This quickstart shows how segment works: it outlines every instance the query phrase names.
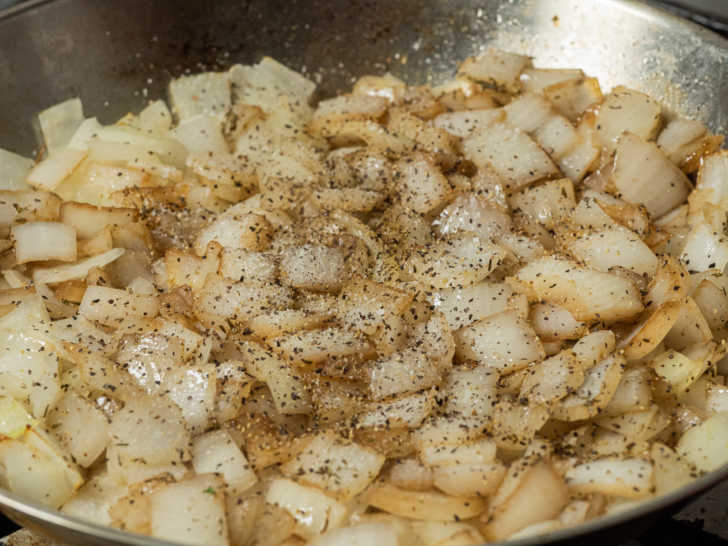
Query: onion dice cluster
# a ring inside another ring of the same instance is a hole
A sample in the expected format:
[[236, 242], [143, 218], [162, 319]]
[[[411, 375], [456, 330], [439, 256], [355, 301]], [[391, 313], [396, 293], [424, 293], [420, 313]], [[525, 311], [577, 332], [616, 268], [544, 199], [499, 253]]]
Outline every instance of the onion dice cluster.
[[84, 116], [81, 102], [74, 98], [38, 114], [46, 152], [38, 163], [0, 150], [0, 271], [0, 468], [6, 488], [26, 498], [97, 523], [179, 542], [218, 545], [370, 544], [419, 545], [475, 544], [554, 532], [667, 493], [728, 462], [728, 349], [728, 239], [728, 154], [704, 125], [664, 111], [659, 102], [637, 90], [618, 87], [604, 94], [597, 80], [576, 69], [536, 69], [527, 57], [491, 49], [461, 64], [454, 79], [439, 86], [411, 86], [391, 75], [361, 77], [349, 93], [314, 103], [315, 83], [273, 60], [175, 79], [169, 86], [169, 104], [159, 100], [109, 126]]

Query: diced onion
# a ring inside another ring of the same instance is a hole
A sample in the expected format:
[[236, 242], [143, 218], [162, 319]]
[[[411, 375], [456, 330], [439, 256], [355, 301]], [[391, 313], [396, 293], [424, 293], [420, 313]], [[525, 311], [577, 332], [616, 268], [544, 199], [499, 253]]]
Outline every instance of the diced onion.
[[76, 242], [76, 230], [72, 227], [56, 222], [30, 222], [13, 227], [11, 234], [15, 244], [16, 260], [19, 264], [36, 261], [45, 261], [56, 260], [70, 262], [75, 261], [77, 253]]

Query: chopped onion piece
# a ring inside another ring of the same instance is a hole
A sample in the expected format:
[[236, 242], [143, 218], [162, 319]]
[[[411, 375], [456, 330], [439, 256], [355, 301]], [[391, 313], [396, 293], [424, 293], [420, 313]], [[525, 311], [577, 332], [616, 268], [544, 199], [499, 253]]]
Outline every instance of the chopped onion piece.
[[639, 498], [648, 495], [652, 486], [653, 467], [649, 462], [639, 459], [612, 459], [608, 458], [582, 464], [567, 471], [565, 477], [566, 482], [570, 490], [581, 493], [600, 493], [632, 498]]
[[225, 546], [229, 545], [227, 523], [225, 511], [225, 498], [220, 478], [212, 474], [202, 474], [174, 483], [163, 485], [149, 495], [149, 510], [151, 536], [187, 544], [203, 544], [211, 546]]
[[615, 165], [611, 180], [620, 196], [630, 203], [643, 204], [652, 215], [658, 217], [668, 212], [686, 200], [691, 186], [686, 176], [672, 163], [665, 156], [654, 143], [648, 142], [633, 133], [623, 133], [616, 144]]
[[[372, 450], [351, 442], [345, 441], [332, 434], [316, 434], [298, 455], [281, 466], [281, 472], [291, 478], [323, 489], [338, 498], [348, 499], [364, 490], [377, 476], [385, 460], [383, 456]], [[321, 472], [321, 468], [326, 468], [326, 472]]]
[[22, 404], [11, 397], [5, 396], [0, 396], [0, 436], [4, 439], [11, 439], [13, 440], [21, 438], [28, 430], [38, 424], [36, 420], [32, 418]]
[[456, 465], [435, 467], [433, 474], [433, 482], [434, 486], [448, 495], [464, 497], [486, 497], [493, 494], [502, 481], [506, 473], [506, 467], [498, 462], [483, 464], [468, 464], [461, 462]]
[[641, 275], [654, 276], [658, 266], [658, 259], [650, 248], [640, 239], [638, 235], [625, 228], [616, 227], [596, 232], [571, 239], [568, 243], [568, 252], [578, 260], [599, 271], [607, 272], [616, 267], [622, 267]]
[[66, 201], [61, 205], [60, 218], [62, 222], [75, 228], [80, 239], [87, 239], [92, 237], [101, 230], [108, 226], [116, 226], [129, 224], [137, 221], [138, 217], [137, 210], [130, 208], [121, 208], [95, 207], [86, 203], [81, 203], [70, 201]]
[[669, 302], [656, 309], [647, 317], [636, 325], [621, 342], [625, 357], [629, 360], [636, 360], [645, 357], [663, 341], [680, 318], [682, 307], [678, 302]]
[[728, 153], [725, 151], [719, 151], [703, 159], [698, 175], [696, 190], [709, 193], [708, 202], [718, 205], [723, 206], [725, 201], [728, 196], [728, 186], [725, 180], [728, 175]]
[[651, 382], [652, 377], [648, 368], [641, 367], [626, 370], [611, 400], [604, 410], [605, 415], [612, 416], [630, 412], [641, 411], [646, 410], [652, 401]]
[[283, 280], [289, 285], [296, 288], [303, 288], [319, 290], [330, 290], [338, 288], [341, 284], [347, 280], [347, 274], [344, 254], [340, 249], [319, 245], [305, 245], [299, 247], [286, 249], [281, 259], [280, 267]]
[[456, 347], [456, 355], [462, 359], [474, 360], [484, 366], [494, 367], [502, 372], [514, 371], [525, 367], [531, 362], [541, 360], [544, 356], [543, 347], [533, 328], [513, 311], [505, 311], [461, 329], [455, 333]]
[[651, 139], [656, 135], [661, 123], [661, 105], [643, 93], [619, 85], [608, 95], [600, 106], [595, 121], [597, 135], [602, 145], [613, 151], [617, 141], [624, 132], [629, 132], [646, 141]]
[[246, 371], [255, 378], [267, 384], [274, 399], [277, 410], [283, 414], [305, 414], [311, 412], [311, 402], [309, 392], [300, 374], [296, 372], [292, 365], [279, 358], [273, 353], [255, 342], [245, 342], [240, 347]]
[[101, 454], [106, 448], [108, 441], [108, 432], [109, 426], [106, 416], [89, 402], [71, 391], [64, 394], [47, 417], [48, 426], [58, 440], [69, 452], [75, 462], [84, 467], [89, 467]]
[[117, 259], [124, 254], [125, 249], [121, 248], [115, 248], [105, 252], [85, 259], [73, 264], [62, 265], [43, 268], [35, 268], [33, 272], [33, 278], [34, 282], [46, 284], [58, 283], [78, 279], [83, 279], [88, 275], [89, 271], [95, 268], [102, 268]]
[[77, 492], [75, 496], [68, 500], [61, 508], [61, 512], [96, 524], [109, 525], [113, 522], [109, 513], [112, 507], [123, 497], [128, 493], [128, 487], [115, 481], [106, 471], [91, 476]]
[[36, 165], [27, 176], [27, 182], [34, 187], [51, 191], [55, 189], [74, 172], [79, 165], [85, 158], [87, 153], [84, 151], [67, 148], [58, 151], [46, 159]]
[[565, 307], [576, 319], [581, 321], [598, 320], [610, 322], [632, 318], [641, 312], [643, 307], [638, 289], [628, 280], [612, 275], [595, 271], [579, 266], [573, 262], [552, 256], [535, 260], [524, 267], [516, 274], [514, 281], [523, 287], [531, 300], [542, 300]]
[[568, 179], [564, 178], [559, 180], [549, 181], [537, 186], [528, 187], [512, 195], [509, 199], [509, 205], [516, 215], [525, 217], [544, 226], [548, 229], [553, 229], [568, 217], [575, 205], [573, 183]]
[[546, 153], [527, 134], [504, 123], [493, 123], [487, 127], [474, 133], [463, 140], [463, 154], [481, 168], [492, 167], [506, 183], [506, 190], [514, 191], [530, 183], [540, 179], [558, 174], [558, 170]]
[[494, 403], [497, 397], [497, 374], [495, 369], [481, 366], [471, 369], [453, 368], [445, 381], [440, 387], [443, 396], [446, 400], [446, 408], [448, 412], [461, 415], [465, 417], [474, 416], [485, 416], [490, 414]]
[[0, 443], [0, 462], [3, 466], [9, 490], [33, 501], [54, 508], [58, 508], [67, 501], [82, 484], [83, 479], [75, 466], [65, 461], [61, 449], [44, 434], [35, 429], [31, 429], [22, 440], [5, 440]]
[[60, 391], [59, 374], [59, 357], [56, 347], [56, 341], [48, 335], [50, 321], [42, 300], [39, 296], [29, 297], [0, 319], [0, 340], [5, 350], [0, 357], [0, 394], [9, 395], [19, 400], [28, 400], [32, 414], [36, 417], [44, 416], [57, 397]]
[[326, 530], [334, 530], [342, 524], [346, 514], [346, 506], [327, 496], [318, 489], [300, 485], [291, 480], [278, 478], [271, 483], [266, 496], [266, 501], [284, 509], [298, 522], [300, 531], [305, 538], [312, 538]]
[[[109, 431], [110, 445], [122, 468], [122, 475], [127, 464], [142, 459], [147, 465], [180, 464], [189, 458], [188, 444], [189, 436], [180, 409], [173, 403], [157, 397], [140, 395], [128, 401], [124, 407], [112, 416]], [[111, 453], [107, 453], [107, 458], [112, 459]]]
[[210, 364], [199, 366], [182, 367], [170, 370], [161, 382], [165, 391], [164, 395], [179, 407], [190, 432], [198, 433], [209, 428], [212, 420], [214, 410], [216, 391], [217, 376], [214, 365]]
[[381, 546], [399, 546], [401, 543], [400, 536], [401, 534], [397, 528], [384, 522], [364, 522], [333, 530], [318, 536], [308, 543], [311, 546], [338, 546], [342, 544], [346, 544], [350, 546], [367, 546], [374, 544]]
[[533, 305], [530, 312], [529, 319], [534, 329], [542, 340], [547, 341], [577, 339], [586, 333], [587, 328], [585, 324], [575, 320], [573, 316], [565, 308], [551, 304], [545, 303]]
[[548, 462], [526, 457], [512, 464], [505, 478], [492, 499], [484, 523], [484, 529], [487, 539], [494, 541], [499, 541], [530, 525], [556, 517], [568, 501], [568, 493], [562, 479]]
[[477, 56], [466, 59], [458, 69], [458, 76], [465, 76], [474, 80], [500, 86], [512, 91], [517, 91], [520, 73], [530, 64], [530, 57], [507, 52], [492, 47]]
[[53, 154], [58, 151], [67, 146], [75, 132], [84, 120], [82, 108], [82, 104], [79, 98], [74, 98], [58, 104], [39, 113], [38, 120], [45, 144], [47, 150], [49, 154]]
[[434, 402], [433, 397], [426, 393], [417, 393], [392, 400], [368, 404], [359, 416], [358, 423], [360, 427], [386, 427], [403, 426], [409, 428], [417, 428], [428, 416], [432, 410]]
[[31, 189], [30, 186], [26, 183], [26, 179], [34, 164], [33, 160], [21, 156], [6, 150], [0, 148], [0, 190], [9, 190], [14, 191]]
[[155, 296], [144, 296], [132, 294], [124, 290], [99, 286], [89, 286], [86, 290], [78, 312], [86, 318], [108, 326], [116, 327], [129, 318], [154, 318], [158, 311], [158, 303]]
[[562, 81], [554, 82], [542, 89], [542, 93], [553, 105], [556, 110], [573, 122], [576, 122], [584, 113], [589, 108], [601, 102], [603, 98], [601, 89], [598, 80], [595, 78], [576, 77], [578, 78], [568, 79]]
[[518, 295], [514, 294], [510, 286], [504, 283], [493, 283], [483, 282], [467, 287], [446, 289], [432, 293], [431, 301], [437, 311], [442, 313], [453, 331], [508, 309], [521, 310], [521, 304]]
[[181, 77], [172, 81], [169, 86], [169, 93], [172, 109], [182, 122], [198, 115], [211, 115], [222, 119], [230, 107], [231, 103], [231, 84], [227, 73], [206, 72], [201, 74]]
[[71, 149], [83, 151], [88, 151], [89, 143], [98, 133], [101, 130], [102, 126], [95, 117], [86, 119], [79, 125], [70, 140], [67, 147]]
[[526, 90], [533, 92], [539, 92], [550, 86], [564, 82], [573, 81], [582, 78], [584, 74], [581, 69], [551, 69], [526, 67], [521, 73], [520, 80]]
[[54, 260], [70, 262], [75, 261], [77, 256], [76, 237], [76, 231], [73, 227], [57, 222], [31, 222], [14, 226], [10, 232], [15, 244], [16, 260], [18, 264], [36, 261], [49, 261]]
[[403, 185], [400, 191], [404, 205], [419, 213], [425, 214], [436, 208], [440, 207], [449, 197], [451, 190], [447, 180], [437, 167], [425, 155], [420, 156], [410, 156], [405, 160], [398, 162], [399, 183]]
[[184, 120], [169, 133], [185, 146], [190, 152], [194, 152], [206, 154], [226, 154], [230, 151], [223, 135], [221, 121], [214, 116], [202, 114]]
[[243, 100], [250, 103], [249, 88], [255, 88], [264, 92], [269, 95], [274, 95], [278, 93], [284, 93], [302, 104], [306, 105], [312, 97], [316, 88], [316, 84], [297, 71], [291, 69], [270, 57], [264, 56], [257, 65], [246, 66], [236, 65], [230, 69], [230, 76], [233, 82], [238, 88], [236, 92], [242, 95]]
[[698, 121], [681, 118], [676, 118], [669, 122], [661, 132], [657, 140], [657, 144], [671, 160], [675, 164], [680, 165], [685, 158], [681, 153], [681, 148], [704, 135], [707, 129]]
[[708, 364], [706, 361], [692, 359], [681, 353], [671, 349], [655, 358], [651, 364], [658, 376], [665, 380], [679, 394], [685, 392], [700, 376], [705, 370]]
[[411, 277], [436, 288], [454, 288], [471, 285], [487, 277], [498, 265], [506, 255], [501, 247], [470, 233], [455, 235], [447, 240], [434, 242], [426, 247], [414, 251], [404, 265], [407, 272]]
[[704, 221], [691, 229], [684, 241], [680, 258], [690, 272], [701, 272], [716, 269], [721, 272], [728, 264], [728, 238]]
[[617, 389], [624, 371], [625, 361], [624, 357], [620, 355], [613, 355], [603, 360], [587, 371], [584, 381], [574, 394], [568, 396], [560, 401], [558, 405], [553, 408], [552, 413], [554, 418], [566, 421], [576, 421], [593, 417], [598, 414], [607, 406]]
[[667, 446], [656, 441], [652, 446], [650, 453], [654, 468], [654, 480], [657, 495], [664, 494], [675, 490], [692, 481], [694, 473], [691, 463]]
[[381, 483], [374, 486], [368, 490], [364, 496], [365, 502], [374, 507], [405, 518], [429, 521], [458, 521], [471, 518], [480, 514], [485, 510], [486, 504], [483, 499], [475, 498], [451, 497], [438, 492], [426, 492], [406, 491], [385, 483]]
[[488, 109], [486, 110], [466, 110], [455, 112], [448, 112], [438, 115], [433, 121], [435, 126], [442, 129], [455, 136], [464, 138], [494, 123], [500, 122], [504, 120], [504, 111], [500, 109]]
[[728, 451], [726, 447], [728, 443], [728, 415], [722, 414], [717, 414], [698, 425], [687, 430], [680, 439], [675, 450], [702, 471], [708, 472], [718, 468], [728, 461]]
[[203, 434], [195, 438], [192, 447], [192, 464], [197, 474], [212, 473], [221, 474], [227, 486], [230, 493], [239, 493], [247, 490], [257, 482], [257, 478], [241, 450], [234, 442], [229, 433], [223, 430], [218, 430]]
[[563, 351], [539, 363], [525, 368], [525, 377], [521, 386], [520, 398], [529, 400], [532, 404], [543, 404], [550, 403], [563, 398], [583, 383], [584, 375], [579, 362], [571, 351]]

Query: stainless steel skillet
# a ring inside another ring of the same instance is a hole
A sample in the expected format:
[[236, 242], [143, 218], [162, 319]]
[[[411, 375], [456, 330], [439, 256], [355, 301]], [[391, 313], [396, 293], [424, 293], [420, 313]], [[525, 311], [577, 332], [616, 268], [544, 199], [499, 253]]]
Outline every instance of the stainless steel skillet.
[[[712, 130], [725, 133], [728, 128], [728, 43], [717, 35], [638, 3], [619, 0], [225, 0], [203, 2], [188, 0], [53, 0], [40, 0], [0, 13], [0, 147], [30, 154], [37, 145], [29, 123], [35, 112], [70, 96], [80, 95], [88, 113], [108, 122], [142, 106], [147, 99], [163, 96], [166, 82], [186, 69], [197, 70], [256, 60], [265, 53], [295, 68], [321, 75], [323, 95], [348, 87], [356, 75], [389, 71], [411, 82], [438, 81], [452, 74], [455, 63], [489, 44], [534, 56], [535, 65], [555, 67], [581, 67], [608, 88], [619, 83], [645, 90], [676, 111], [704, 121]], [[646, 503], [633, 510], [549, 535], [548, 539], [521, 540], [508, 544], [613, 544], [638, 534], [661, 515], [674, 510], [728, 476], [726, 466], [669, 495]], [[0, 490], [0, 509], [18, 522], [69, 544], [115, 544], [160, 545], [165, 543], [145, 537], [133, 536], [60, 515]]]

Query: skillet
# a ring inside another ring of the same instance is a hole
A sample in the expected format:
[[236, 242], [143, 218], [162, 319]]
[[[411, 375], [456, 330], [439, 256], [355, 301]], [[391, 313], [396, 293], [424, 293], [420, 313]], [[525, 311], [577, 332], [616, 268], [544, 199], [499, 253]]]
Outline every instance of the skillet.
[[[216, 70], [237, 62], [251, 63], [266, 54], [321, 81], [320, 96], [330, 96], [350, 86], [356, 76], [389, 71], [411, 83], [439, 82], [451, 76], [456, 63], [490, 45], [533, 56], [536, 67], [577, 67], [597, 78], [606, 90], [620, 83], [647, 92], [675, 112], [703, 121], [713, 132], [728, 133], [728, 41], [702, 28], [645, 5], [626, 0], [220, 0], [212, 2], [185, 0], [124, 0], [34, 0], [0, 13], [0, 147], [31, 155], [38, 145], [30, 122], [36, 112], [69, 97], [80, 96], [87, 112], [106, 124], [133, 110], [140, 110], [149, 99], [164, 97], [167, 82], [185, 71]], [[614, 544], [639, 535], [658, 519], [675, 511], [728, 477], [728, 464], [678, 490], [630, 510], [542, 537], [508, 542], [514, 546], [542, 544]], [[0, 488], [0, 509], [18, 523], [66, 544], [163, 546], [167, 542], [124, 533], [77, 519], [26, 501]]]

